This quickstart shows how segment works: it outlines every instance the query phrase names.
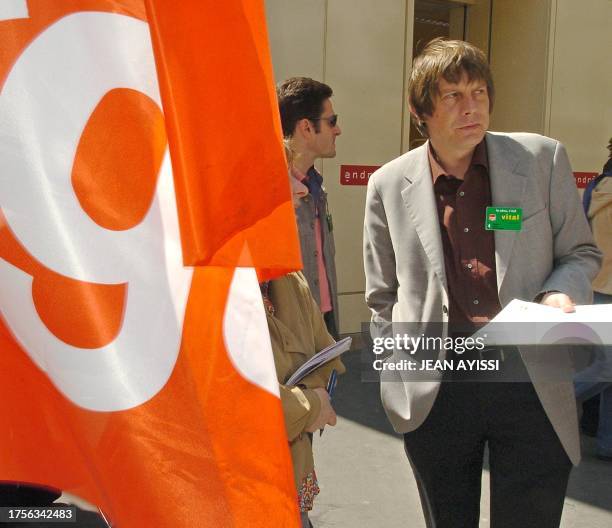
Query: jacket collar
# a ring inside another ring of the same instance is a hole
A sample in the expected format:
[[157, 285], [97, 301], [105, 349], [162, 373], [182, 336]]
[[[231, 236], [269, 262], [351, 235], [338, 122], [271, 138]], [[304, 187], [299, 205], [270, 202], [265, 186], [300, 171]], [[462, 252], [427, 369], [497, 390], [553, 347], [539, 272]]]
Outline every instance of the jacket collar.
[[404, 166], [404, 174], [405, 184], [401, 192], [404, 203], [408, 210], [418, 236], [433, 269], [448, 293], [448, 288], [445, 270], [441, 235], [436, 208], [435, 198], [433, 190], [433, 180], [428, 159], [429, 141], [414, 150], [412, 156], [408, 157], [409, 163]]
[[[436, 211], [436, 205], [428, 157], [429, 141], [413, 151], [412, 156], [408, 157], [409, 162], [404, 167], [404, 175], [405, 184], [401, 192], [402, 198], [408, 210], [422, 245], [436, 274], [448, 293], [448, 287], [445, 270], [440, 228]], [[526, 180], [523, 161], [527, 159], [527, 153], [521, 145], [506, 135], [487, 132], [485, 136], [493, 206], [519, 206], [523, 202]], [[496, 267], [498, 292], [503, 283], [515, 240], [518, 232], [514, 231], [496, 231], [494, 235], [495, 239]]]

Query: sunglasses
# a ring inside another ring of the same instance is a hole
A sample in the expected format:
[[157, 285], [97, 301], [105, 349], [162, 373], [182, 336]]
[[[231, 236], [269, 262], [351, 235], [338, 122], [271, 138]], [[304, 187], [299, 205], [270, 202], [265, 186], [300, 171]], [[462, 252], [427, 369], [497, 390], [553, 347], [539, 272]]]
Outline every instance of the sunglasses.
[[309, 120], [314, 121], [319, 121], [323, 120], [328, 122], [329, 126], [333, 128], [337, 125], [338, 119], [338, 114], [334, 114], [334, 115], [327, 117], [313, 118], [309, 118]]

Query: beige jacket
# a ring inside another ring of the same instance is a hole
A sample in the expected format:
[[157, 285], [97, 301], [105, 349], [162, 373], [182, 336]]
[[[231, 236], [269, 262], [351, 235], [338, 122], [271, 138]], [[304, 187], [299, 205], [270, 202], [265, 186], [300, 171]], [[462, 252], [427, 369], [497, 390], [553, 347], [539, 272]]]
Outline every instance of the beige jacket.
[[320, 399], [312, 389], [325, 388], [331, 371], [335, 368], [340, 374], [346, 370], [338, 358], [318, 369], [301, 382], [304, 388], [284, 386], [285, 381], [312, 355], [334, 342], [327, 331], [323, 318], [302, 274], [298, 272], [289, 274], [270, 282], [269, 295], [275, 309], [274, 315], [266, 314], [270, 333], [287, 432], [293, 463], [295, 482], [298, 489], [303, 479], [314, 467], [311, 440], [304, 430], [316, 420], [320, 409]]
[[[501, 305], [505, 306], [514, 298], [531, 301], [543, 292], [554, 290], [566, 293], [578, 304], [589, 304], [592, 299], [591, 281], [598, 274], [601, 256], [595, 244], [581, 205], [565, 148], [555, 140], [534, 134], [505, 134], [487, 132], [486, 141], [489, 161], [492, 202], [495, 206], [521, 207], [523, 211], [522, 231], [495, 231], [495, 253], [498, 293]], [[382, 324], [396, 322], [447, 322], [449, 299], [442, 244], [426, 144], [386, 164], [369, 178], [364, 233], [364, 250], [366, 281], [366, 301], [372, 312], [372, 320]], [[569, 354], [560, 351], [555, 357], [555, 368], [564, 369], [565, 381], [547, 382], [550, 365], [541, 358], [538, 347], [521, 347], [521, 354], [541, 403], [571, 460], [577, 465], [580, 456], [577, 414]], [[395, 430], [402, 433], [414, 430], [425, 421], [437, 396], [440, 383], [436, 380], [420, 380], [409, 372], [389, 371], [389, 377], [381, 381], [381, 394], [384, 408]]]
[[593, 282], [593, 288], [596, 292], [612, 295], [612, 177], [605, 177], [597, 185], [592, 194], [588, 215], [595, 242], [603, 254], [603, 262], [601, 270]]

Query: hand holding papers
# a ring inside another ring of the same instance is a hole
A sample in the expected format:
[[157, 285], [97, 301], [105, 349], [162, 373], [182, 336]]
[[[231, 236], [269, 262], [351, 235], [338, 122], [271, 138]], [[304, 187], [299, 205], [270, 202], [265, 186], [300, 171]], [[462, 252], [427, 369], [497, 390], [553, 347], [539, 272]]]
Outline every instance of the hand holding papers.
[[612, 304], [582, 305], [575, 306], [575, 312], [567, 313], [560, 309], [539, 304], [514, 299], [489, 323], [474, 334], [474, 337], [482, 337], [487, 346], [492, 345], [528, 345], [583, 344], [587, 343], [600, 344], [612, 344]]
[[305, 377], [319, 367], [339, 356], [350, 349], [352, 338], [350, 337], [346, 337], [320, 351], [308, 360], [299, 368], [295, 372], [287, 381], [285, 385], [295, 385]]

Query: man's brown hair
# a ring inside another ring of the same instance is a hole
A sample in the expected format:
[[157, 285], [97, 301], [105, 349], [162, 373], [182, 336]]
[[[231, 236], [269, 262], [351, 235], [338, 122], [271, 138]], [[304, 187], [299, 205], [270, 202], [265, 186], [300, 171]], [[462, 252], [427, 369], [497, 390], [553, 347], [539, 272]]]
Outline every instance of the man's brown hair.
[[479, 48], [465, 41], [436, 38], [427, 44], [420, 54], [414, 60], [408, 86], [408, 97], [409, 103], [418, 117], [413, 116], [416, 126], [422, 134], [427, 135], [426, 127], [422, 120], [423, 116], [431, 116], [434, 111], [434, 97], [439, 94], [439, 81], [442, 77], [449, 83], [458, 83], [465, 72], [469, 81], [482, 81], [486, 83], [489, 100], [489, 111], [492, 111], [494, 99], [494, 87], [491, 72], [485, 55]]
[[323, 103], [333, 95], [333, 91], [328, 85], [312, 79], [303, 77], [293, 77], [284, 81], [277, 86], [277, 94], [283, 132], [283, 136], [287, 138], [292, 136], [295, 130], [296, 125], [299, 120], [306, 118], [313, 121], [315, 132], [319, 133], [320, 127], [320, 122], [318, 121], [323, 111]]

